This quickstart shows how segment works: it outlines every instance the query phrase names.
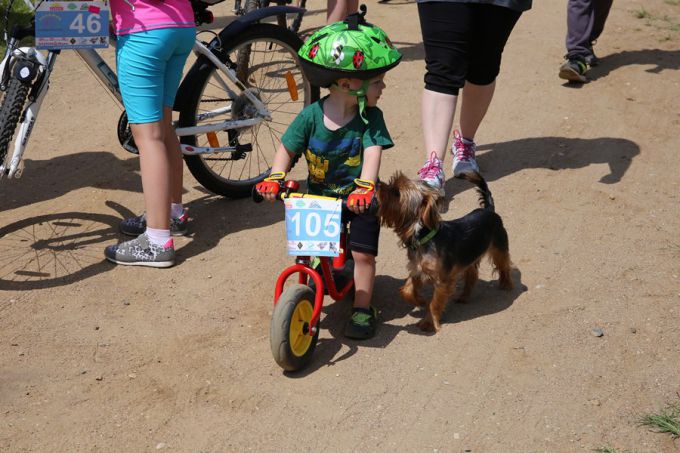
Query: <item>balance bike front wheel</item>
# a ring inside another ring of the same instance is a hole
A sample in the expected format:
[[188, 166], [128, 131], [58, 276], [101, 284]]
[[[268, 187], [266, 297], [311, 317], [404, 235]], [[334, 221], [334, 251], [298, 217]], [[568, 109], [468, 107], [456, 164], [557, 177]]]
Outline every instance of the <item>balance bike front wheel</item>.
[[314, 307], [315, 292], [306, 285], [296, 284], [288, 287], [280, 296], [273, 313], [270, 328], [270, 343], [273, 356], [278, 365], [289, 372], [301, 369], [309, 362], [314, 351], [318, 340], [318, 328], [313, 336], [309, 334], [310, 324]]

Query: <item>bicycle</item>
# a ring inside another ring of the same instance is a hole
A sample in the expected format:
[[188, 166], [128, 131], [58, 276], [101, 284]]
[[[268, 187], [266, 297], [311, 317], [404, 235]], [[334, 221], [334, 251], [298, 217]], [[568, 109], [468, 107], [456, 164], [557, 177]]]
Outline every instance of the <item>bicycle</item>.
[[[274, 296], [274, 309], [270, 325], [270, 345], [272, 354], [277, 364], [286, 371], [296, 371], [302, 369], [310, 362], [318, 341], [320, 317], [325, 293], [336, 301], [343, 299], [354, 290], [354, 262], [346, 248], [347, 222], [337, 220], [340, 224], [337, 256], [296, 256], [295, 263], [282, 271], [276, 281]], [[305, 198], [315, 200], [339, 200], [335, 198], [299, 193], [299, 184], [294, 179], [281, 184], [282, 189], [277, 199], [285, 203]], [[346, 201], [341, 201], [341, 217], [345, 218], [351, 211], [347, 210]], [[284, 289], [286, 282], [293, 274], [298, 274], [297, 283], [289, 285]], [[258, 204], [264, 198], [253, 189], [252, 198]], [[367, 211], [377, 212], [377, 205], [374, 200]], [[325, 224], [332, 226], [332, 221]], [[315, 258], [319, 261], [317, 265]]]
[[[301, 110], [319, 98], [319, 88], [311, 85], [302, 71], [297, 54], [302, 42], [296, 34], [280, 26], [262, 21], [278, 15], [302, 13], [301, 9], [287, 5], [259, 9], [236, 19], [206, 42], [196, 39], [193, 51], [197, 58], [181, 82], [173, 109], [179, 113], [176, 130], [187, 166], [198, 182], [213, 193], [234, 198], [248, 196], [255, 184], [268, 175], [271, 167], [270, 163], [281, 135]], [[27, 27], [14, 26], [10, 28], [9, 13], [15, 0], [10, 0], [4, 19], [7, 50], [0, 64], [0, 176], [20, 178], [22, 158], [41, 106], [49, 87], [49, 80], [60, 50], [49, 50], [45, 54], [34, 47], [20, 47], [20, 40], [35, 36], [35, 17]], [[95, 49], [75, 49], [75, 51], [122, 107], [122, 100], [115, 72], [106, 63]], [[124, 110], [118, 121], [118, 139], [125, 150], [137, 152]], [[212, 2], [205, 0], [191, 0], [197, 25], [211, 23], [213, 14], [207, 9]], [[249, 59], [243, 60], [243, 49], [247, 49]], [[13, 153], [8, 152], [13, 143]]]

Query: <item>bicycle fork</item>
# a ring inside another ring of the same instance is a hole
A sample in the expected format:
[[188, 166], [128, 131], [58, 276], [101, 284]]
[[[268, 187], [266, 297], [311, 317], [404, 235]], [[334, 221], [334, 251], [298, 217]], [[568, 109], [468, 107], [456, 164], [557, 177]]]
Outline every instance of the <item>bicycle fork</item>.
[[[0, 163], [0, 178], [5, 175], [9, 178], [20, 178], [23, 170], [22, 158], [39, 112], [41, 106], [49, 87], [49, 78], [56, 59], [56, 53], [50, 52], [47, 58], [41, 53], [32, 48], [20, 48], [7, 54], [4, 61], [0, 65], [0, 80], [4, 80], [9, 74], [3, 71], [14, 71], [13, 64], [19, 63], [19, 58], [24, 59], [38, 66], [37, 77], [31, 82], [31, 88], [28, 95], [28, 101], [23, 110], [17, 129], [13, 152], [10, 158]], [[9, 77], [14, 77], [10, 73]]]

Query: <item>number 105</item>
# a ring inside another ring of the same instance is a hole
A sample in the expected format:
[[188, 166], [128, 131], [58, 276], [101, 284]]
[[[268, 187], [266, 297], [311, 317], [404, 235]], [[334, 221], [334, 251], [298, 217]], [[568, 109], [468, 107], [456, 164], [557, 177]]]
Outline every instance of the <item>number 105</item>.
[[295, 230], [295, 235], [300, 237], [304, 222], [304, 234], [307, 236], [314, 237], [318, 236], [323, 226], [323, 236], [332, 238], [335, 237], [339, 234], [339, 222], [332, 220], [337, 219], [338, 215], [333, 213], [323, 214], [323, 222], [320, 214], [316, 212], [307, 213], [303, 219], [301, 212], [298, 211], [291, 216], [290, 219], [293, 223]]

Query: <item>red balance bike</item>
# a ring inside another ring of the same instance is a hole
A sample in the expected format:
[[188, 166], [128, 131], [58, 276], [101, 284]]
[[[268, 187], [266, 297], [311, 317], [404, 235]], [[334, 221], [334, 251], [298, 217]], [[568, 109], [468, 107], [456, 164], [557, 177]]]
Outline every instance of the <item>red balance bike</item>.
[[[351, 254], [346, 250], [347, 222], [341, 222], [340, 231], [339, 248], [337, 256], [295, 256], [295, 263], [282, 271], [276, 282], [274, 298], [275, 305], [270, 326], [270, 343], [273, 356], [278, 365], [288, 371], [299, 370], [308, 364], [317, 344], [319, 332], [319, 322], [325, 293], [338, 302], [353, 290], [354, 281]], [[334, 198], [298, 193], [299, 185], [295, 180], [282, 183], [282, 190], [277, 197], [284, 202], [303, 198], [334, 200]], [[297, 283], [284, 286], [289, 277], [297, 273]], [[344, 199], [342, 203], [342, 217], [347, 218], [351, 211], [347, 210]], [[253, 198], [256, 203], [262, 201], [262, 196], [253, 189]], [[376, 210], [375, 205], [368, 210]]]

